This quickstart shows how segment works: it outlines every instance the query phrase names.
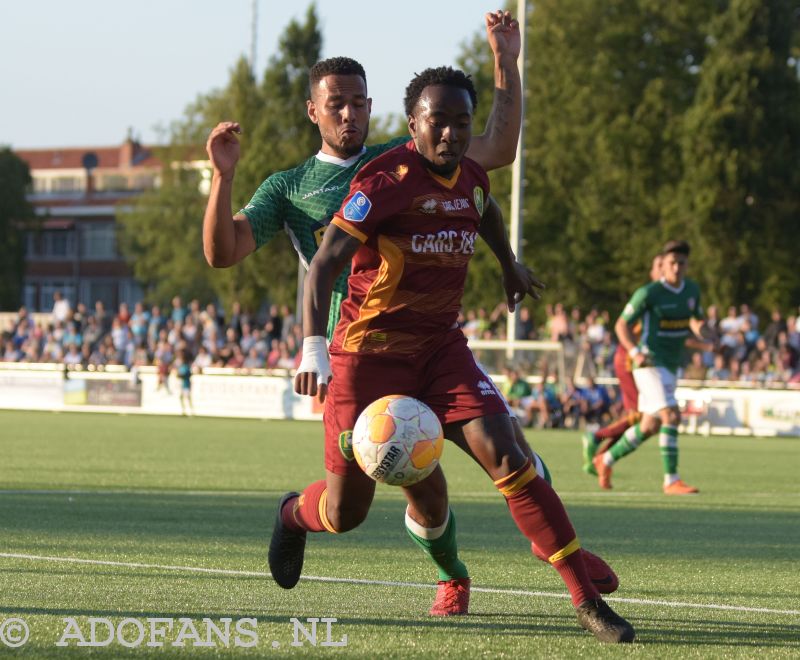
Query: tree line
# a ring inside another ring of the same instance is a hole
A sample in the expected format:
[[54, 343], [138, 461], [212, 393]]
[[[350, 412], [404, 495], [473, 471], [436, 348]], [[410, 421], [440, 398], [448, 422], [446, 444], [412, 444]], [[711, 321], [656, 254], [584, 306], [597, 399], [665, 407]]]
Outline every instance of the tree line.
[[[800, 0], [704, 0], [668, 3], [651, 0], [536, 0], [528, 15], [524, 136], [523, 257], [548, 284], [547, 298], [570, 305], [617, 309], [646, 278], [651, 257], [667, 238], [682, 237], [692, 244], [691, 275], [701, 283], [706, 303], [747, 302], [763, 311], [775, 306], [785, 309], [800, 302], [800, 83]], [[232, 68], [227, 86], [200, 96], [170, 128], [160, 155], [165, 164], [205, 158], [205, 136], [218, 121], [235, 118], [245, 127], [234, 192], [235, 211], [243, 207], [267, 175], [297, 165], [319, 149], [319, 134], [305, 115], [309, 67], [321, 58], [323, 39], [313, 4], [300, 21], [291, 21], [259, 81], [244, 57]], [[236, 298], [253, 310], [264, 302], [293, 303], [296, 293], [297, 260], [287, 239], [280, 238], [229, 270], [212, 270], [202, 257], [201, 234], [205, 198], [199, 190], [200, 170], [175, 165], [164, 169], [161, 187], [141, 196], [130, 211], [119, 214], [120, 246], [151, 301], [166, 301], [176, 293], [229, 303]], [[480, 96], [474, 131], [481, 132], [493, 100], [493, 61], [481, 31], [463, 45], [459, 66], [473, 75]], [[465, 306], [493, 306], [501, 297], [501, 287], [486, 285], [500, 275], [488, 250], [481, 247], [470, 270]], [[397, 114], [372, 127], [371, 142], [405, 133], [404, 118]], [[510, 194], [510, 169], [491, 174], [493, 193], [508, 213]]]

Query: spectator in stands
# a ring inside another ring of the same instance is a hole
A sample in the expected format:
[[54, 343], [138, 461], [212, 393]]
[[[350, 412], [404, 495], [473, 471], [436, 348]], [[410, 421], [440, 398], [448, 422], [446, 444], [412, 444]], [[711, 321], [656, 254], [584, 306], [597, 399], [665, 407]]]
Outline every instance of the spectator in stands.
[[286, 342], [282, 341], [279, 344], [279, 356], [276, 367], [284, 369], [291, 370], [295, 369], [298, 363], [296, 362], [295, 358], [290, 355]]
[[252, 347], [248, 352], [246, 357], [244, 361], [243, 367], [247, 369], [261, 369], [265, 367], [265, 361], [262, 356], [260, 356], [256, 348]]
[[552, 314], [548, 319], [547, 324], [551, 341], [564, 341], [570, 338], [569, 327], [569, 319], [561, 303], [556, 303], [552, 310]]
[[779, 309], [773, 309], [771, 313], [771, 320], [764, 332], [763, 336], [765, 340], [770, 347], [778, 347], [778, 337], [780, 334], [788, 331], [787, 322], [783, 318]]
[[141, 302], [137, 302], [134, 306], [134, 311], [129, 320], [129, 326], [133, 341], [137, 347], [146, 345], [148, 326], [150, 319], [150, 314]]
[[518, 338], [522, 340], [535, 340], [536, 338], [535, 326], [529, 309], [525, 306], [518, 308], [518, 316], [517, 320], [518, 326]]
[[281, 339], [286, 340], [290, 336], [292, 327], [296, 321], [295, 316], [287, 305], [283, 304], [280, 309], [280, 316], [282, 320], [282, 326]]
[[54, 304], [52, 310], [52, 316], [54, 321], [64, 323], [71, 317], [72, 311], [69, 300], [64, 297], [61, 291], [55, 291], [53, 295]]
[[703, 360], [703, 354], [698, 351], [692, 352], [690, 364], [684, 369], [682, 377], [689, 380], [702, 381], [706, 379], [707, 369]]
[[747, 322], [753, 329], [758, 330], [759, 326], [759, 321], [758, 317], [750, 308], [748, 304], [744, 303], [740, 305], [740, 311], [739, 318], [740, 326]]
[[720, 341], [722, 345], [733, 347], [737, 344], [736, 336], [741, 328], [741, 321], [739, 317], [735, 306], [729, 306], [726, 318], [722, 319], [719, 324], [721, 336]]
[[192, 365], [194, 372], [201, 372], [212, 365], [213, 359], [205, 346], [201, 345], [198, 349], [197, 355], [193, 361]]
[[110, 332], [112, 321], [111, 315], [108, 313], [102, 300], [97, 300], [95, 303], [95, 307], [93, 316], [101, 330], [101, 334], [104, 335]]
[[518, 370], [512, 367], [506, 367], [504, 371], [506, 380], [502, 391], [508, 402], [512, 408], [518, 409], [523, 406], [522, 400], [532, 396], [532, 389], [530, 385], [520, 374]]
[[723, 353], [717, 353], [714, 358], [714, 364], [707, 374], [707, 379], [713, 382], [716, 381], [727, 381], [731, 375], [727, 365], [726, 359]]
[[580, 410], [584, 424], [588, 424], [601, 425], [604, 418], [609, 412], [612, 400], [605, 387], [596, 383], [592, 377], [586, 378], [586, 385], [580, 389]]
[[82, 333], [88, 324], [89, 315], [85, 304], [81, 302], [78, 302], [72, 316], [72, 321], [76, 326], [79, 333]]
[[129, 308], [127, 302], [121, 302], [118, 307], [118, 311], [115, 318], [122, 324], [127, 326], [129, 324], [131, 316]]
[[171, 320], [175, 323], [182, 323], [184, 320], [187, 312], [182, 303], [182, 300], [180, 296], [174, 296], [171, 302], [172, 307], [171, 316]]

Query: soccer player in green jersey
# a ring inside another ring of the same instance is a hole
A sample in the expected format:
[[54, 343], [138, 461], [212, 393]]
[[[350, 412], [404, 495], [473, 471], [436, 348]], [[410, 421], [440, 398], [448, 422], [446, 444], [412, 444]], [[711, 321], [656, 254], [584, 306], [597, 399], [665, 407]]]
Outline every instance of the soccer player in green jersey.
[[[593, 460], [601, 488], [610, 489], [612, 466], [620, 459], [634, 451], [644, 440], [658, 433], [664, 472], [663, 491], [670, 495], [682, 495], [698, 493], [698, 489], [683, 482], [678, 475], [678, 427], [681, 417], [675, 395], [677, 372], [683, 357], [685, 343], [690, 334], [701, 336], [704, 317], [697, 283], [685, 277], [690, 249], [687, 242], [674, 240], [667, 243], [662, 252], [662, 278], [638, 289], [625, 307], [615, 326], [620, 343], [633, 362], [633, 374], [639, 394], [638, 408], [642, 416], [639, 422], [627, 430], [619, 441], [605, 452], [597, 455]], [[637, 322], [641, 322], [641, 337], [637, 340], [632, 328]]]

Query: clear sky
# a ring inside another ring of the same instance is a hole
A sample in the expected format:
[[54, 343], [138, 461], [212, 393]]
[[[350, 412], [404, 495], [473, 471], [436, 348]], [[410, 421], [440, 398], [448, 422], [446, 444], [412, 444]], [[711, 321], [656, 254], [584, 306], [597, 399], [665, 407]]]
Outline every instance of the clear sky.
[[[117, 145], [123, 141], [130, 126], [146, 144], [160, 141], [157, 128], [181, 117], [186, 106], [200, 94], [222, 87], [239, 55], [249, 55], [251, 39], [251, 0], [10, 0], [0, 3], [0, 144], [20, 148]], [[401, 111], [404, 88], [414, 73], [427, 67], [454, 63], [463, 46], [475, 33], [483, 33], [483, 14], [498, 7], [479, 0], [315, 0], [323, 35], [323, 56], [348, 55], [364, 63], [375, 115]], [[257, 72], [260, 76], [269, 57], [275, 53], [282, 28], [294, 17], [302, 20], [311, 0], [278, 1], [258, 0]]]

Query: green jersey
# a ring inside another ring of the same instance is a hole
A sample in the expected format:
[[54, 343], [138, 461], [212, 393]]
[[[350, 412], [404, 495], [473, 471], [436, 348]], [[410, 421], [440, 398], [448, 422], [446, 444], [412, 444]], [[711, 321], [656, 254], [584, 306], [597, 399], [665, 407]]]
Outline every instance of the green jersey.
[[664, 367], [674, 373], [680, 367], [686, 338], [690, 333], [690, 318], [703, 319], [704, 315], [700, 302], [700, 292], [697, 282], [685, 278], [679, 287], [673, 287], [664, 281], [653, 282], [638, 289], [623, 310], [621, 317], [630, 325], [641, 319], [642, 326], [640, 344], [648, 350], [648, 360], [644, 366], [653, 366]]
[[[340, 207], [349, 190], [351, 180], [362, 166], [384, 152], [408, 141], [407, 135], [383, 144], [364, 147], [361, 153], [346, 160], [339, 159], [320, 152], [295, 168], [273, 174], [263, 182], [247, 205], [239, 212], [247, 217], [256, 243], [257, 248], [267, 243], [281, 230], [286, 231], [303, 265], [307, 268], [321, 242], [323, 234], [333, 215]], [[333, 330], [338, 322], [340, 306], [347, 294], [348, 269], [340, 275], [334, 286], [328, 324], [328, 340], [332, 337]]]

